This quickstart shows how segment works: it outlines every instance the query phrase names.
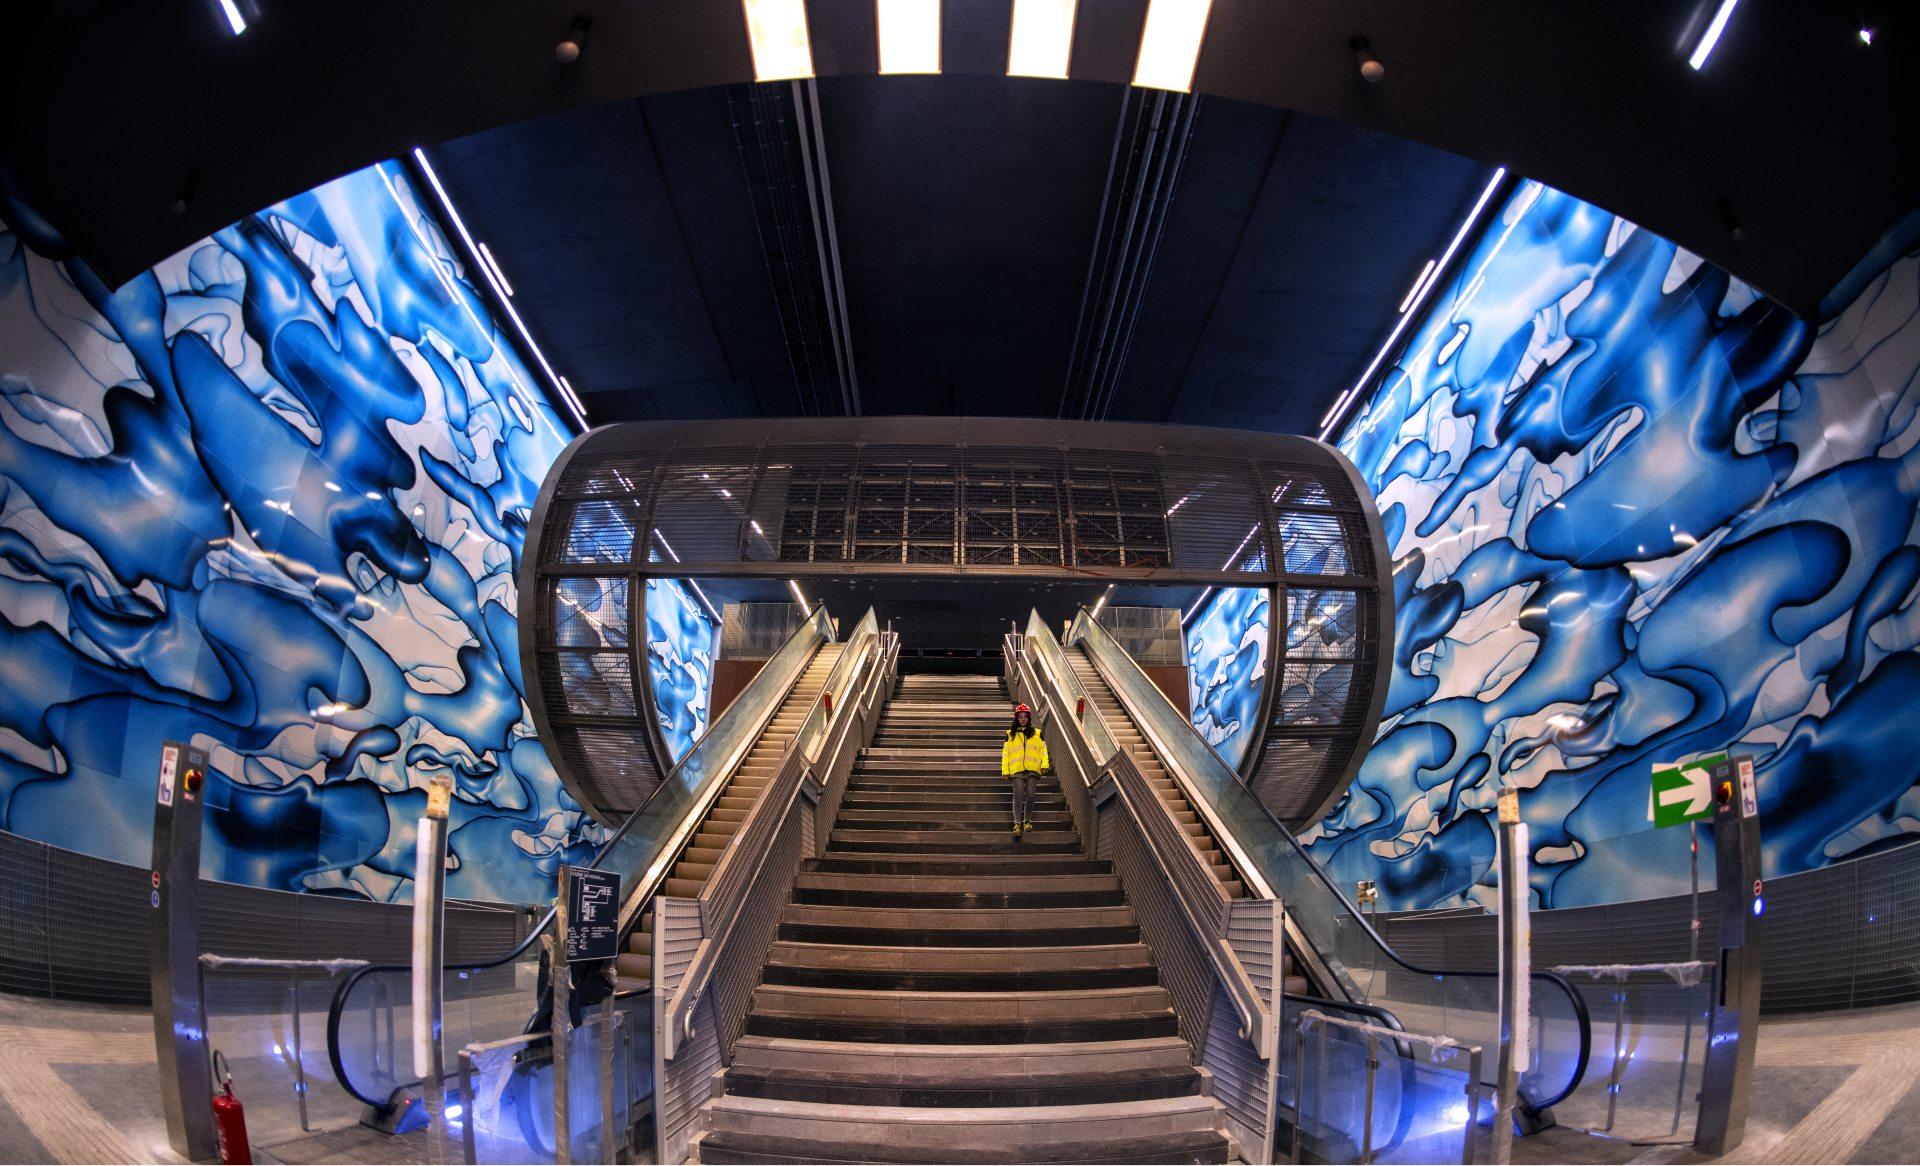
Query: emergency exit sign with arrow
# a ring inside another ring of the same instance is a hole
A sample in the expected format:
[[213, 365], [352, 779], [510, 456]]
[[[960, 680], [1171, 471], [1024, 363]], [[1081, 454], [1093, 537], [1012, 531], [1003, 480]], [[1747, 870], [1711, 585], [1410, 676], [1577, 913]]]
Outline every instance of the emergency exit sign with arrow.
[[1717, 754], [1680, 765], [1655, 764], [1651, 778], [1651, 801], [1653, 821], [1656, 828], [1663, 828], [1712, 817], [1713, 800], [1710, 776], [1713, 767], [1725, 761], [1725, 754]]

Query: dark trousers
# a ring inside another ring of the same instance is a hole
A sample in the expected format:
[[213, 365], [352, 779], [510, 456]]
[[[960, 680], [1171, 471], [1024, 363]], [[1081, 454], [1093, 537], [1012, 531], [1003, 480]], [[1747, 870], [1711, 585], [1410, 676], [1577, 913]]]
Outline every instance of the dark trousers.
[[1017, 825], [1030, 819], [1032, 801], [1037, 775], [1031, 772], [1024, 772], [1011, 776], [1013, 821]]

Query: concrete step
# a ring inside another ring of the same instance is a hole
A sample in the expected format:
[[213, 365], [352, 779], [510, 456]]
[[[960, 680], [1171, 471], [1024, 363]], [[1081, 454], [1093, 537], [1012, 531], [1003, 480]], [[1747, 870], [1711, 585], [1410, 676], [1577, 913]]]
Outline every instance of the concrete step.
[[902, 875], [1036, 874], [1045, 875], [1072, 873], [1107, 873], [1111, 871], [1111, 862], [1090, 859], [1077, 849], [1069, 853], [1052, 854], [1021, 850], [1010, 855], [932, 854], [858, 854], [829, 852], [819, 859], [803, 860], [801, 870], [808, 871]]
[[906, 894], [931, 893], [960, 893], [987, 894], [1041, 891], [1056, 893], [1085, 893], [1120, 892], [1120, 878], [1110, 874], [1065, 873], [1044, 875], [1024, 874], [923, 874], [905, 875], [878, 873], [828, 872], [814, 870], [800, 872], [795, 881], [795, 890], [879, 891]]
[[1091, 1070], [1053, 1073], [1044, 1077], [1004, 1072], [964, 1078], [932, 1080], [901, 1080], [893, 1073], [840, 1072], [819, 1068], [803, 1071], [763, 1071], [736, 1064], [725, 1073], [725, 1089], [729, 1095], [847, 1105], [962, 1108], [1077, 1105], [1124, 1102], [1201, 1095], [1207, 1082], [1200, 1071], [1190, 1065], [1150, 1069]]
[[1112, 1041], [982, 1045], [812, 1041], [749, 1035], [739, 1038], [733, 1049], [733, 1064], [765, 1073], [783, 1070], [892, 1075], [896, 1080], [933, 1082], [1018, 1074], [1037, 1076], [1104, 1069], [1150, 1071], [1189, 1066], [1192, 1048], [1178, 1036]]
[[1091, 1019], [1172, 1010], [1172, 999], [1165, 989], [1156, 984], [1062, 991], [1021, 991], [999, 992], [848, 989], [762, 983], [754, 993], [754, 1010], [836, 1019], [968, 1024], [995, 1024], [1033, 1020]]
[[899, 1161], [903, 1153], [935, 1153], [931, 1161], [1049, 1161], [1070, 1153], [1068, 1160], [1104, 1161], [1112, 1156], [1096, 1151], [1097, 1144], [1185, 1134], [1209, 1135], [1222, 1141], [1219, 1106], [1210, 1097], [1192, 1096], [1089, 1105], [989, 1107], [967, 1109], [826, 1104], [724, 1095], [711, 1105], [709, 1133], [701, 1140], [702, 1159], [713, 1142], [737, 1135], [798, 1137], [821, 1148], [828, 1160], [852, 1161], [860, 1154], [881, 1155], [867, 1160]]
[[942, 1163], [961, 1160], [984, 1163], [1099, 1163], [1114, 1166], [1137, 1163], [1169, 1166], [1234, 1161], [1230, 1142], [1221, 1133], [1185, 1133], [1120, 1141], [1109, 1140], [1093, 1146], [1065, 1146], [1041, 1148], [1017, 1146], [967, 1152], [963, 1158], [942, 1149], [880, 1148], [870, 1155], [856, 1148], [821, 1145], [803, 1138], [719, 1133], [706, 1133], [695, 1139], [692, 1152], [699, 1161], [712, 1164], [787, 1163], [797, 1164]]

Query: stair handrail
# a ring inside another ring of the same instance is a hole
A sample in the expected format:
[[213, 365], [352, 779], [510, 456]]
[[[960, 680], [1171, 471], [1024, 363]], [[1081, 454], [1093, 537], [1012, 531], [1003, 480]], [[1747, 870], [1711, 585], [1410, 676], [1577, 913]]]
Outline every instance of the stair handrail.
[[[823, 603], [798, 624], [782, 645], [701, 737], [610, 836], [596, 848], [585, 866], [602, 869], [645, 814], [665, 817], [657, 803], [679, 788], [678, 776], [714, 742], [736, 734], [739, 722], [729, 719], [750, 716], [749, 711], [777, 681], [781, 696], [790, 689], [818, 643], [833, 641], [834, 628]], [[354, 1086], [341, 1059], [339, 1033], [342, 1012], [356, 984], [375, 974], [411, 974], [411, 964], [361, 966], [342, 980], [330, 1001], [327, 1025], [328, 1057], [337, 1081], [347, 1093], [367, 1105], [385, 1106], [390, 1098], [367, 1098]], [[487, 960], [444, 964], [443, 971], [468, 973], [499, 967], [522, 957], [553, 928], [557, 909], [552, 903], [524, 937], [507, 952]], [[687, 833], [685, 818], [697, 821], [716, 794], [714, 773], [730, 773], [744, 757], [745, 749], [730, 750], [726, 764], [704, 776], [695, 791], [695, 803], [674, 833], [678, 841], [667, 846], [667, 854], [676, 854]], [[665, 875], [652, 867], [627, 893], [624, 903], [642, 905]], [[758, 739], [780, 702], [776, 699], [752, 718], [752, 731], [744, 734], [747, 748]], [[623, 934], [639, 916], [640, 906], [622, 907]], [[776, 660], [798, 665], [775, 668]], [[543, 999], [538, 1008], [543, 1014], [547, 1006]]]
[[[1392, 963], [1417, 977], [1466, 980], [1496, 979], [1497, 972], [1443, 970], [1418, 966], [1400, 955], [1299, 842], [1291, 830], [1246, 787], [1171, 701], [1084, 606], [1070, 626], [1068, 643], [1090, 643], [1090, 655], [1127, 715], [1141, 729], [1177, 781], [1215, 812], [1212, 820], [1234, 819], [1238, 826], [1225, 826], [1229, 831], [1244, 830], [1260, 835], [1257, 843], [1233, 834], [1234, 851], [1252, 864], [1254, 854], [1273, 850], [1285, 855], [1309, 875], [1304, 895], [1298, 885], [1286, 895], [1289, 921], [1358, 1002], [1367, 1002], [1338, 958], [1334, 936], [1311, 936], [1306, 932], [1315, 912], [1302, 909], [1302, 901], [1312, 895], [1333, 903], [1336, 928], [1349, 921]], [[1551, 1098], [1527, 1100], [1534, 1109], [1546, 1109], [1569, 1095], [1584, 1076], [1591, 1048], [1590, 1019], [1582, 996], [1566, 978], [1553, 972], [1535, 971], [1530, 974], [1536, 986], [1566, 997], [1577, 1024], [1579, 1042], [1569, 1079]], [[1211, 757], [1212, 783], [1179, 769], [1186, 756], [1160, 744], [1177, 729], [1162, 733], [1143, 712], [1152, 709], [1170, 715], [1202, 747], [1196, 755], [1204, 768]], [[1272, 872], [1259, 870], [1270, 887], [1279, 881]], [[1229, 808], [1214, 803], [1216, 797], [1232, 800]], [[1546, 997], [1536, 990], [1536, 1001]]]
[[[816, 757], [806, 755], [809, 736], [818, 736], [822, 746], [837, 741], [843, 745], [856, 719], [869, 714], [885, 671], [876, 613], [870, 608], [848, 639], [833, 672], [852, 660], [842, 680], [854, 693], [829, 713], [824, 699], [818, 699], [790, 741], [772, 777], [762, 789], [733, 837], [729, 840], [697, 899], [703, 934], [690, 963], [665, 1000], [657, 1027], [662, 1036], [661, 1059], [671, 1061], [692, 1032], [694, 1009], [708, 985], [740, 917], [748, 891], [756, 883], [768, 857], [773, 838], [805, 782], [814, 777]], [[653, 953], [655, 983], [666, 989], [665, 948], [656, 944]]]
[[[1147, 850], [1192, 933], [1200, 942], [1216, 980], [1240, 1016], [1240, 1035], [1268, 1058], [1278, 1043], [1278, 1017], [1227, 940], [1225, 932], [1230, 904], [1193, 842], [1180, 827], [1125, 749], [1116, 748], [1103, 763], [1093, 762], [1095, 752], [1088, 738], [1088, 722], [1099, 724], [1099, 712], [1088, 705], [1089, 720], [1083, 721], [1067, 703], [1057, 668], [1066, 668], [1064, 657], [1036, 611], [1017, 655], [1016, 667], [1025, 670], [1021, 678], [1062, 729], [1054, 733], [1054, 743], [1063, 744], [1089, 791], [1109, 781], [1146, 845]], [[1036, 657], [1044, 664], [1057, 660], [1052, 669], [1035, 666]], [[1055, 648], [1050, 658], [1045, 649], [1050, 643]], [[1282, 977], [1282, 969], [1274, 968], [1275, 978]]]

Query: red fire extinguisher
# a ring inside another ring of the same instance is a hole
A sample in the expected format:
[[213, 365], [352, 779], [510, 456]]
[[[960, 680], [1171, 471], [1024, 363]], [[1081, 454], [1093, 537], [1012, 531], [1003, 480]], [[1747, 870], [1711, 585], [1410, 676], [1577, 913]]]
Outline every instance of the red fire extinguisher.
[[1084, 719], [1086, 708], [1086, 699], [1083, 694], [1076, 699], [1076, 717], [1080, 719]]
[[823, 691], [823, 697], [824, 707], [827, 714], [831, 715], [833, 710], [833, 695], [831, 691]]
[[224, 1164], [251, 1166], [252, 1161], [245, 1120], [244, 1105], [234, 1094], [231, 1074], [223, 1055], [216, 1051], [214, 1055], [215, 1071], [223, 1078], [223, 1092], [213, 1098], [212, 1105], [217, 1131], [219, 1161]]

